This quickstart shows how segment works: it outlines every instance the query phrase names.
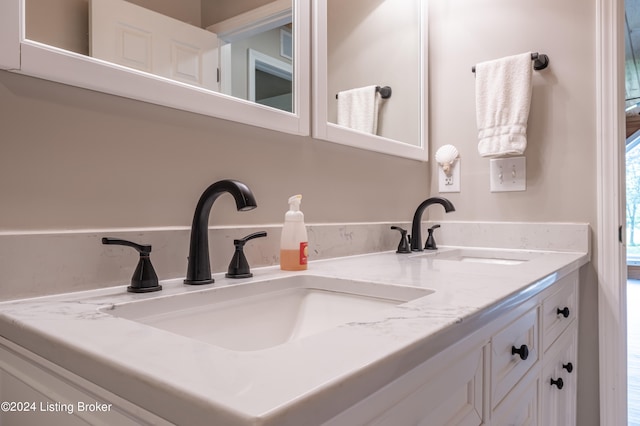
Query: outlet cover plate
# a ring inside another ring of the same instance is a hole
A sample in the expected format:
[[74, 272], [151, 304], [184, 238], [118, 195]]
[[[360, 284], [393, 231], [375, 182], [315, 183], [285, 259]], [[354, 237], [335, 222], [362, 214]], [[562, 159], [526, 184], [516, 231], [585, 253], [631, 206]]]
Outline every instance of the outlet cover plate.
[[445, 193], [460, 192], [460, 178], [461, 160], [462, 159], [458, 158], [451, 167], [451, 176], [447, 177], [443, 170], [441, 166], [438, 165], [438, 171], [439, 193]]
[[490, 159], [490, 188], [491, 192], [526, 191], [526, 157], [509, 157], [511, 158]]

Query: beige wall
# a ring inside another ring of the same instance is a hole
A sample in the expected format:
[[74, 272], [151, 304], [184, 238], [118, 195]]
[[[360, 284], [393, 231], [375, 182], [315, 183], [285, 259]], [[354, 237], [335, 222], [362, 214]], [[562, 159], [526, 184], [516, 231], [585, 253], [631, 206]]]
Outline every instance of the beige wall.
[[424, 163], [367, 152], [305, 137], [293, 136], [35, 79], [0, 71], [0, 119], [2, 123], [2, 154], [0, 158], [0, 231], [19, 230], [105, 228], [113, 227], [189, 226], [197, 199], [208, 185], [222, 178], [234, 178], [246, 182], [255, 193], [259, 208], [250, 212], [237, 213], [229, 196], [222, 197], [213, 208], [211, 225], [282, 223], [289, 196], [301, 192], [304, 196], [302, 207], [309, 223], [364, 221], [409, 221], [417, 204], [428, 196], [429, 181], [428, 166]]
[[[585, 221], [596, 224], [595, 162], [595, 55], [594, 40], [595, 6], [587, 7], [582, 0], [563, 1], [547, 0], [532, 2], [516, 2], [509, 0], [491, 0], [491, 8], [484, 2], [471, 2], [464, 0], [430, 1], [430, 113], [432, 153], [443, 144], [453, 144], [459, 148], [462, 160], [462, 189], [460, 193], [449, 195], [463, 218], [469, 220]], [[546, 70], [534, 72], [531, 110], [528, 123], [528, 146], [525, 154], [527, 162], [527, 188], [526, 192], [494, 193], [489, 192], [489, 160], [478, 156], [475, 114], [475, 80], [471, 68], [475, 63], [531, 50], [548, 53], [551, 65]], [[434, 178], [431, 187], [434, 194], [439, 189]], [[431, 172], [434, 177], [437, 171], [434, 166]]]
[[[500, 221], [564, 221], [589, 222], [594, 228], [597, 220], [596, 202], [595, 53], [595, 2], [580, 0], [545, 0], [535, 1], [491, 0], [482, 2], [463, 0], [430, 0], [430, 51], [430, 140], [432, 153], [445, 143], [457, 146], [461, 155], [461, 192], [457, 194], [443, 194], [453, 201], [457, 209], [456, 219]], [[527, 188], [526, 192], [490, 193], [489, 188], [489, 160], [479, 157], [477, 150], [477, 134], [475, 118], [475, 80], [470, 68], [478, 62], [532, 50], [548, 54], [550, 58], [550, 68], [533, 74], [532, 104], [528, 124], [528, 146], [525, 153], [527, 164]], [[592, 265], [581, 270], [579, 357], [580, 371], [578, 424], [582, 426], [599, 424], [598, 395], [597, 277]], [[437, 167], [431, 167], [431, 194], [437, 194]], [[431, 219], [446, 218], [441, 209], [433, 209]], [[597, 235], [594, 236], [593, 260], [597, 247]]]
[[25, 0], [26, 38], [82, 54], [89, 55], [89, 24], [88, 20], [89, 12], [88, 0]]
[[201, 0], [202, 26], [204, 28], [214, 24], [265, 5], [275, 0], [229, 0], [225, 1], [213, 0]]

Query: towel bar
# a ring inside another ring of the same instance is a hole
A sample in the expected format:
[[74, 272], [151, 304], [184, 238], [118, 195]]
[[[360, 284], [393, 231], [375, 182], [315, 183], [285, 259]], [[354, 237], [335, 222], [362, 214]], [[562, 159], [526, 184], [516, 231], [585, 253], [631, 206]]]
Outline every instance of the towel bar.
[[[391, 97], [392, 91], [391, 87], [387, 86], [379, 87], [381, 86], [376, 86], [376, 92], [380, 93], [382, 99], [387, 99]], [[336, 99], [338, 99], [338, 94], [336, 94]]]
[[[533, 66], [534, 70], [541, 70], [547, 68], [547, 67], [549, 63], [549, 59], [548, 55], [544, 54], [540, 54], [536, 52], [532, 53], [531, 54], [531, 60], [535, 62]], [[472, 66], [472, 72], [475, 73], [476, 66]]]

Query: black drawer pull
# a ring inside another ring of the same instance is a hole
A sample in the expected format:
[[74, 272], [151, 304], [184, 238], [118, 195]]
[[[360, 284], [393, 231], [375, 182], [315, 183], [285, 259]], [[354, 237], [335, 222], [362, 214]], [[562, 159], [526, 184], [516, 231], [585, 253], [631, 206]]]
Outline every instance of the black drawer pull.
[[573, 366], [571, 362], [562, 365], [562, 368], [567, 369], [565, 370], [569, 373], [572, 373], [573, 369]]
[[562, 389], [564, 385], [563, 380], [562, 378], [557, 378], [559, 379], [555, 380], [552, 378], [550, 382], [550, 385], [553, 386], [553, 385], [557, 386], [557, 388], [561, 390]]
[[517, 354], [520, 356], [521, 360], [525, 360], [527, 359], [529, 355], [529, 351], [527, 345], [521, 345], [519, 349], [514, 346], [512, 346], [511, 353], [513, 355]]
[[557, 315], [561, 315], [565, 318], [568, 318], [570, 314], [570, 311], [568, 307], [564, 307], [563, 309], [557, 308]]

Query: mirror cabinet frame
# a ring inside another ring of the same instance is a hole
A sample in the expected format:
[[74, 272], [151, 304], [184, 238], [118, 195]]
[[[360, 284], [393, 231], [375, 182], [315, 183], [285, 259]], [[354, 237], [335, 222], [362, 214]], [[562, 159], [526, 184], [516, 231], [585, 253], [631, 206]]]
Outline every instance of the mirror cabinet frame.
[[422, 85], [420, 92], [421, 118], [420, 138], [419, 145], [412, 145], [380, 136], [368, 134], [337, 125], [329, 121], [329, 104], [332, 100], [328, 90], [328, 66], [327, 31], [328, 27], [327, 8], [328, 0], [314, 0], [314, 6], [312, 14], [313, 24], [313, 41], [314, 51], [312, 60], [313, 70], [313, 123], [312, 134], [314, 138], [401, 157], [423, 161], [428, 161], [428, 65], [427, 61], [428, 39], [428, 18], [426, 2], [420, 1], [421, 13], [421, 39], [420, 58], [421, 68], [420, 72]]
[[0, 68], [39, 78], [201, 114], [297, 135], [310, 135], [310, 7], [309, 0], [292, 0], [292, 12], [294, 39], [294, 65], [293, 69], [294, 87], [294, 112], [291, 113], [185, 84], [44, 44], [26, 39], [24, 19], [24, 0], [1, 0], [0, 5]]
[[[287, 133], [306, 136], [311, 133], [314, 138], [396, 156], [428, 162], [428, 142], [427, 25], [427, 7], [422, 1], [421, 56], [421, 75], [422, 87], [420, 91], [421, 117], [420, 146], [413, 145], [374, 135], [358, 132], [329, 122], [328, 116], [327, 39], [327, 0], [292, 0], [294, 27], [294, 113], [290, 113], [219, 93], [202, 89], [26, 39], [24, 24], [24, 0], [1, 0], [0, 5], [0, 68], [31, 76], [147, 102]], [[313, 120], [310, 113], [312, 104], [314, 109]], [[310, 53], [313, 49], [313, 63]], [[310, 94], [313, 85], [313, 98]], [[313, 64], [313, 82], [311, 69]]]

